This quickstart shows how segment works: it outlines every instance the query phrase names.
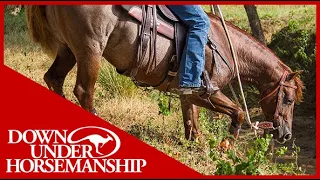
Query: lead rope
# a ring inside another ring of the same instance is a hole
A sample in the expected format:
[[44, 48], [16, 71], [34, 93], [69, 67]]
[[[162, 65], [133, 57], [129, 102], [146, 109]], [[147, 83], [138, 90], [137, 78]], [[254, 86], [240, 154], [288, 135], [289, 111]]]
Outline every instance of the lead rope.
[[[233, 45], [226, 25], [223, 17], [222, 12], [219, 5], [212, 5], [211, 7], [213, 13], [215, 9], [216, 10], [221, 20], [223, 26], [226, 33], [226, 35], [230, 45], [231, 53], [233, 57], [235, 64], [235, 66], [238, 82], [241, 94], [245, 108], [247, 118], [246, 119], [247, 123], [249, 124], [251, 129], [253, 130], [255, 135], [257, 135], [258, 126], [259, 122], [257, 121], [253, 124], [252, 125], [251, 121], [245, 98], [243, 91], [243, 89], [239, 73], [238, 62], [237, 56], [236, 55], [234, 51]], [[234, 96], [235, 97], [236, 97], [236, 95], [230, 83], [229, 82], [229, 86]], [[237, 100], [238, 105], [240, 105], [240, 104], [237, 98], [234, 98]], [[215, 7], [217, 8], [214, 8]]]

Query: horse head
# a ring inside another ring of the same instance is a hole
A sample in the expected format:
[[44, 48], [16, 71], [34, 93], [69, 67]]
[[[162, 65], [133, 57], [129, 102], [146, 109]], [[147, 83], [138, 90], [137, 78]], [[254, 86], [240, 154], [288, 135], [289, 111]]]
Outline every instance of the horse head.
[[302, 98], [302, 91], [303, 85], [302, 81], [297, 76], [303, 72], [300, 71], [288, 73], [288, 71], [285, 71], [282, 76], [280, 82], [276, 86], [276, 88], [272, 91], [264, 95], [264, 99], [263, 97], [260, 101], [261, 107], [268, 121], [272, 121], [275, 128], [271, 133], [272, 133], [276, 141], [280, 143], [284, 143], [290, 140], [292, 136], [292, 131], [293, 111], [295, 103], [301, 102]]

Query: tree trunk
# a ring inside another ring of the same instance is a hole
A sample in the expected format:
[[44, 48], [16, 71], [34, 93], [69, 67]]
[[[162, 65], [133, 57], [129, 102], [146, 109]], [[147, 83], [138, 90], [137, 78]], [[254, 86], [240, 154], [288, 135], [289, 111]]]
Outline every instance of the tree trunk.
[[264, 36], [263, 31], [261, 24], [260, 19], [258, 15], [256, 6], [254, 5], [244, 5], [244, 7], [246, 11], [253, 36], [259, 40], [261, 42], [266, 45], [266, 41]]

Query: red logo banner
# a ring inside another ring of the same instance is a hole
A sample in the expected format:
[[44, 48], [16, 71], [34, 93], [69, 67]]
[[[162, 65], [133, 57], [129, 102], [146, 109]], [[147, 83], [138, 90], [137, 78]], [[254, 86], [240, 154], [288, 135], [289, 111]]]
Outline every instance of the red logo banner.
[[117, 177], [121, 178], [128, 177], [132, 178], [137, 177], [155, 177], [159, 178], [174, 177], [187, 178], [200, 177], [200, 174], [132, 136], [66, 100], [56, 95], [45, 88], [31, 81], [19, 74], [7, 68], [1, 68], [2, 74], [6, 74], [7, 78], [1, 77], [2, 86], [0, 94], [4, 95], [2, 99], [1, 117], [2, 121], [1, 130], [1, 141], [2, 153], [0, 153], [1, 159], [1, 177], [20, 178], [43, 178], [47, 177], [54, 178], [106, 178]]

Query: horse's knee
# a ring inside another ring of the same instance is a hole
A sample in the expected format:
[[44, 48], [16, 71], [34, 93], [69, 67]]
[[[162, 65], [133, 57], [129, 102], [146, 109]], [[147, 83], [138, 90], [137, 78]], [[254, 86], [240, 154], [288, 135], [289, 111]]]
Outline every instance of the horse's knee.
[[240, 108], [235, 109], [232, 113], [232, 122], [236, 124], [242, 125], [244, 120], [244, 115], [245, 115], [243, 110]]
[[232, 120], [229, 130], [230, 134], [233, 134], [236, 139], [238, 138], [240, 131], [242, 123], [243, 125], [244, 119], [244, 111], [240, 108], [236, 108], [238, 109], [235, 109], [233, 113]]
[[244, 111], [240, 108], [236, 111], [237, 117], [237, 119], [240, 125], [241, 124], [242, 125], [244, 121], [245, 115]]

